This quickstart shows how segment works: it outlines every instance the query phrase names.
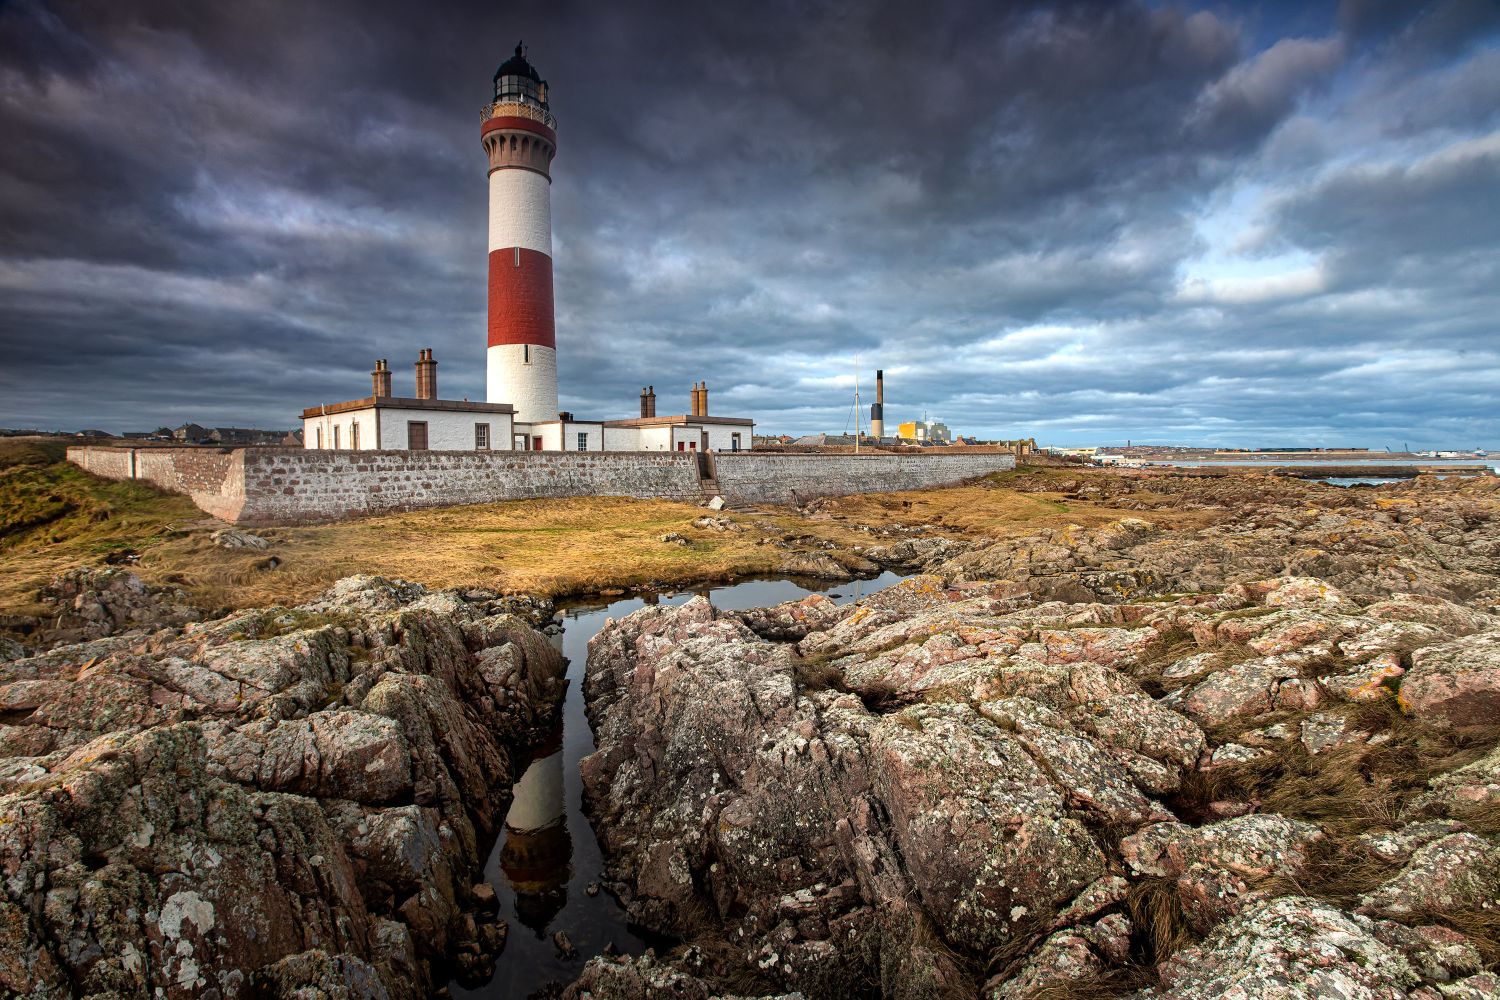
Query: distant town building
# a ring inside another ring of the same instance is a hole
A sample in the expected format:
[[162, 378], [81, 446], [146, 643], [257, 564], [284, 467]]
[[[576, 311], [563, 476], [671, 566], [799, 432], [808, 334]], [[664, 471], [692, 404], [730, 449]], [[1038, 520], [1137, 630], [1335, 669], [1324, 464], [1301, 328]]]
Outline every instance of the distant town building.
[[142, 438], [172, 440], [187, 444], [214, 445], [239, 447], [250, 446], [280, 446], [286, 435], [286, 431], [228, 427], [208, 427], [190, 422], [173, 429], [161, 428], [153, 433], [134, 432], [125, 435], [134, 439]]
[[951, 432], [947, 425], [936, 421], [908, 421], [898, 425], [897, 437], [904, 441], [920, 444], [947, 444], [951, 439]]

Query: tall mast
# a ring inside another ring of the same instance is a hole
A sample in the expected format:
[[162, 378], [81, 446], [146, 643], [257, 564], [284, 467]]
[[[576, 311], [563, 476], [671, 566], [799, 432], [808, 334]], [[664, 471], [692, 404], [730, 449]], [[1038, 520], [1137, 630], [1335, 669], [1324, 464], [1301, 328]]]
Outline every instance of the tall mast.
[[855, 454], [859, 453], [860, 436], [859, 405], [858, 358], [855, 354], [854, 363], [854, 384], [855, 396], [854, 400], [855, 418], [855, 427], [854, 444]]

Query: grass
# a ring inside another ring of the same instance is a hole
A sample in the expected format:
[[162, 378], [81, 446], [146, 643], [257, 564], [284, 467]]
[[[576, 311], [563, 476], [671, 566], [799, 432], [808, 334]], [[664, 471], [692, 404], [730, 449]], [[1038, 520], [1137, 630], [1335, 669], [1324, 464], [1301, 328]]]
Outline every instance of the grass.
[[[1457, 728], [1434, 725], [1401, 713], [1393, 699], [1350, 705], [1347, 717], [1350, 728], [1388, 737], [1376, 747], [1357, 742], [1312, 757], [1298, 740], [1289, 740], [1271, 754], [1243, 764], [1190, 775], [1180, 794], [1186, 813], [1216, 799], [1259, 800], [1259, 810], [1320, 824], [1328, 836], [1310, 847], [1308, 865], [1297, 876], [1276, 878], [1257, 887], [1273, 895], [1293, 894], [1314, 896], [1349, 909], [1397, 872], [1401, 866], [1380, 860], [1358, 843], [1361, 834], [1397, 828], [1408, 821], [1437, 815], [1413, 809], [1414, 799], [1427, 790], [1430, 779], [1478, 760], [1500, 743], [1500, 726]], [[1491, 971], [1500, 969], [1500, 914], [1487, 910], [1450, 910], [1406, 920], [1413, 926], [1423, 922], [1447, 925], [1469, 937]], [[1473, 832], [1493, 837], [1500, 834], [1500, 806], [1488, 805], [1454, 814]]]
[[[473, 586], [550, 596], [635, 588], [666, 588], [776, 572], [792, 551], [761, 541], [799, 535], [795, 548], [817, 551], [824, 541], [848, 550], [885, 541], [860, 526], [920, 525], [948, 535], [1018, 536], [1045, 527], [1107, 523], [1127, 512], [1081, 501], [1065, 506], [1044, 494], [1020, 493], [993, 482], [949, 489], [855, 496], [828, 501], [812, 519], [789, 509], [728, 515], [747, 530], [723, 533], [691, 526], [705, 512], [697, 504], [618, 498], [581, 498], [511, 502], [385, 515], [327, 525], [257, 529], [272, 544], [269, 552], [221, 549], [208, 536], [223, 524], [209, 518], [183, 497], [163, 493], [145, 484], [98, 479], [65, 462], [66, 439], [0, 439], [0, 613], [37, 614], [36, 592], [54, 576], [77, 565], [99, 565], [108, 554], [131, 550], [140, 556], [131, 568], [150, 584], [178, 586], [203, 608], [224, 609], [303, 602], [345, 575], [367, 573], [404, 578], [435, 587]], [[659, 537], [673, 531], [691, 540], [689, 546], [665, 545]]]
[[1337, 836], [1391, 828], [1406, 819], [1412, 799], [1427, 790], [1429, 779], [1474, 762], [1500, 742], [1500, 726], [1462, 729], [1433, 725], [1401, 713], [1391, 699], [1352, 705], [1348, 715], [1350, 728], [1389, 737], [1375, 747], [1356, 742], [1313, 757], [1296, 738], [1285, 742], [1275, 752], [1240, 765], [1191, 774], [1181, 793], [1185, 802], [1205, 804], [1217, 799], [1259, 800], [1260, 810], [1318, 823]]
[[143, 484], [100, 480], [63, 461], [64, 444], [50, 440], [0, 439], [0, 611], [27, 613], [34, 603], [35, 591], [57, 574], [77, 565], [101, 563], [108, 554], [125, 550], [141, 551], [161, 546], [205, 516], [187, 498], [169, 495]]

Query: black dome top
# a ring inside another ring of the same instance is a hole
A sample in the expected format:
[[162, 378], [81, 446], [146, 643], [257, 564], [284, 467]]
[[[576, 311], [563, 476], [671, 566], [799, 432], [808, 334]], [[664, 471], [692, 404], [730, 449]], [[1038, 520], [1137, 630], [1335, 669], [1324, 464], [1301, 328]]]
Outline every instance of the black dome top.
[[496, 80], [503, 76], [519, 76], [528, 78], [533, 81], [540, 83], [541, 79], [534, 67], [527, 61], [523, 54], [523, 44], [518, 44], [512, 57], [501, 64], [495, 75]]

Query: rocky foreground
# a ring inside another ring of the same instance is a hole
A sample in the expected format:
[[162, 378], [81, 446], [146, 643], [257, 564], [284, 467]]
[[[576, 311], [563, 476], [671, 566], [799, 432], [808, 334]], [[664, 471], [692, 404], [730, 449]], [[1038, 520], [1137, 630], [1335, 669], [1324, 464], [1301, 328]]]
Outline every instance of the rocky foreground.
[[62, 602], [45, 653], [12, 645], [0, 654], [0, 988], [10, 996], [274, 997], [419, 997], [444, 984], [449, 968], [483, 981], [505, 939], [488, 885], [475, 886], [480, 864], [504, 816], [519, 754], [549, 726], [563, 686], [561, 658], [534, 626], [536, 606], [487, 594], [436, 593], [375, 578], [351, 577], [309, 606], [244, 611], [203, 625], [169, 593], [151, 592], [129, 573], [84, 571], [59, 582], [50, 596]]
[[[851, 606], [818, 597], [776, 608], [722, 613], [704, 601], [647, 609], [603, 628], [591, 645], [585, 694], [599, 749], [583, 766], [587, 800], [617, 894], [637, 923], [682, 944], [639, 957], [597, 956], [566, 992], [576, 998], [767, 996], [1262, 998], [1471, 998], [1500, 996], [1500, 495], [1494, 483], [1438, 483], [1355, 491], [1269, 479], [1089, 474], [1010, 477], [1005, 485], [1092, 512], [1089, 524], [988, 539], [922, 524], [869, 525], [870, 546], [798, 554], [810, 570], [897, 568], [921, 574]], [[210, 622], [177, 591], [147, 588], [127, 571], [76, 571], [39, 596], [52, 610], [0, 646], [0, 989], [34, 997], [422, 997], [452, 976], [480, 984], [504, 954], [505, 926], [478, 871], [505, 814], [518, 759], [556, 721], [564, 664], [537, 628], [552, 615], [546, 603], [352, 577], [307, 606], [243, 611]], [[804, 511], [810, 520], [843, 516], [822, 501]]]
[[[921, 538], [861, 553], [878, 564], [923, 566], [929, 573], [843, 608], [820, 596], [765, 611], [719, 612], [701, 598], [679, 608], [650, 607], [604, 628], [592, 642], [586, 693], [600, 751], [583, 762], [587, 801], [610, 864], [611, 884], [640, 925], [688, 943], [669, 955], [594, 959], [570, 997], [765, 995], [1025, 998], [1124, 995], [1201, 1000], [1218, 997], [1477, 998], [1500, 994], [1500, 524], [1493, 485], [1419, 484], [1399, 490], [1347, 492], [1302, 484], [1081, 477], [1076, 487], [1137, 505], [1142, 517], [1000, 542]], [[1151, 509], [1224, 510], [1201, 529], [1162, 531], [1149, 519]]]

